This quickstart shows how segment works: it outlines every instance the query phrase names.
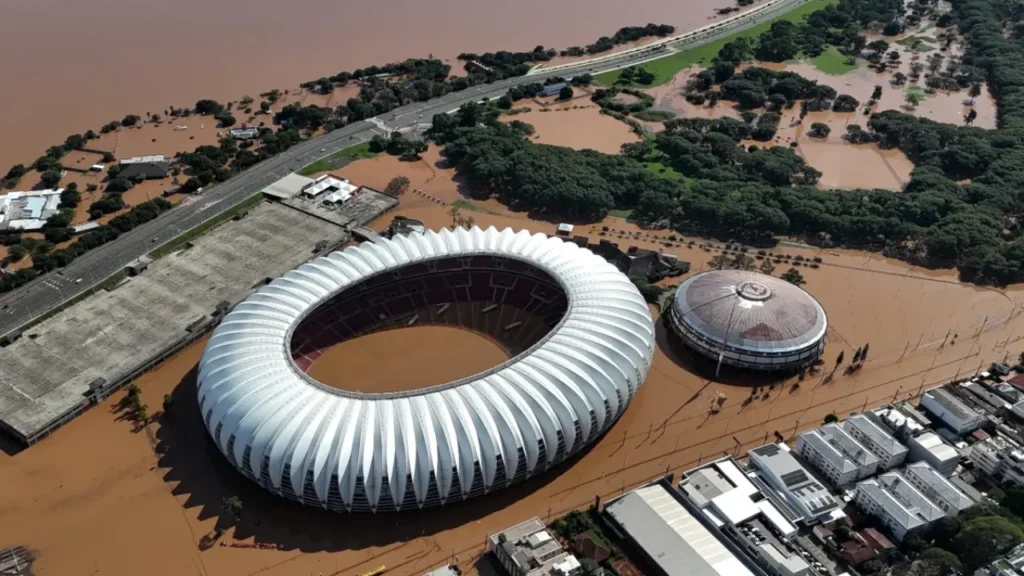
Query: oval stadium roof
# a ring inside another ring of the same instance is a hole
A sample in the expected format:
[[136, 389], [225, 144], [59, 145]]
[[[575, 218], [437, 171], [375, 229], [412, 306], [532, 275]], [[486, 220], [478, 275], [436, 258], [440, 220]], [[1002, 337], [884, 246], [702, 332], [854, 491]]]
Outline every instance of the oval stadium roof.
[[673, 304], [676, 315], [696, 331], [714, 341], [758, 353], [776, 353], [801, 350], [821, 340], [825, 335], [827, 322], [825, 312], [817, 301], [802, 289], [782, 279], [756, 272], [740, 270], [706, 271], [691, 277], [681, 284], [675, 294]]
[[[234, 308], [214, 331], [199, 365], [198, 400], [208, 432], [234, 466], [269, 490], [283, 495], [286, 482], [303, 502], [336, 510], [375, 509], [382, 501], [397, 509], [410, 503], [409, 490], [420, 508], [430, 500], [462, 499], [480, 481], [484, 491], [503, 487], [515, 477], [523, 478], [556, 463], [556, 445], [565, 442], [559, 460], [597, 438], [623, 412], [645, 378], [654, 354], [654, 327], [647, 305], [632, 283], [607, 261], [572, 243], [525, 231], [461, 229], [401, 236], [349, 248], [309, 262], [271, 282]], [[498, 368], [454, 383], [401, 393], [366, 394], [334, 389], [313, 381], [296, 366], [290, 353], [291, 329], [331, 296], [372, 276], [421, 261], [482, 254], [521, 260], [545, 271], [561, 285], [568, 299], [568, 312], [544, 339]], [[498, 475], [500, 457], [505, 474]]]

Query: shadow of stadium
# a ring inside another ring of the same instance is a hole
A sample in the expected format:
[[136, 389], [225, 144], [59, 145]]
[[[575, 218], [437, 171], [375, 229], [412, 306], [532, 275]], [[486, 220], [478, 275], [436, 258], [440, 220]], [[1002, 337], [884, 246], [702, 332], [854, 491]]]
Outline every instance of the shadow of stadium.
[[204, 520], [216, 519], [218, 528], [226, 529], [232, 524], [222, 513], [223, 500], [231, 495], [242, 499], [244, 508], [234, 533], [235, 539], [244, 540], [251, 538], [258, 544], [274, 544], [280, 549], [307, 552], [358, 550], [397, 544], [432, 535], [469, 523], [508, 507], [567, 472], [600, 441], [600, 436], [588, 448], [549, 471], [520, 484], [463, 502], [454, 503], [441, 508], [374, 514], [341, 514], [304, 506], [269, 493], [234, 469], [210, 439], [200, 416], [195, 390], [198, 367], [194, 366], [172, 391], [173, 404], [169, 412], [163, 415], [156, 436], [157, 465], [175, 496], [183, 496], [185, 509], [198, 508], [198, 519]]
[[666, 321], [664, 316], [660, 316], [655, 324], [657, 346], [671, 361], [684, 370], [708, 382], [745, 387], [763, 387], [781, 384], [794, 375], [783, 373], [762, 373], [723, 365], [716, 376], [717, 363], [692, 349], [684, 343]]

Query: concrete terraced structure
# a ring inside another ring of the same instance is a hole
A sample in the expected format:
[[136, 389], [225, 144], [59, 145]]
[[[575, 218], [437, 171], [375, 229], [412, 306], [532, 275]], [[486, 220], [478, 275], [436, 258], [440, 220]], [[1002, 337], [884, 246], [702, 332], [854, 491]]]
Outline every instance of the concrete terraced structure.
[[751, 271], [737, 270], [706, 271], [690, 277], [681, 284], [675, 293], [669, 318], [674, 330], [688, 346], [716, 362], [745, 369], [761, 371], [793, 371], [809, 365], [820, 356], [824, 348], [827, 325], [826, 314], [818, 302], [804, 290], [782, 279]]
[[[654, 326], [646, 304], [632, 283], [607, 261], [571, 243], [526, 231], [461, 229], [402, 236], [349, 248], [300, 266], [257, 291], [228, 314], [210, 339], [199, 367], [198, 392], [201, 415], [216, 445], [241, 473], [278, 496], [336, 511], [396, 511], [442, 505], [482, 494], [537, 475], [580, 451], [607, 430], [625, 410], [645, 378], [654, 354]], [[304, 373], [324, 350], [346, 340], [389, 328], [451, 323], [487, 335], [510, 351], [510, 360], [485, 372], [441, 385], [404, 392], [357, 392], [328, 387]]]

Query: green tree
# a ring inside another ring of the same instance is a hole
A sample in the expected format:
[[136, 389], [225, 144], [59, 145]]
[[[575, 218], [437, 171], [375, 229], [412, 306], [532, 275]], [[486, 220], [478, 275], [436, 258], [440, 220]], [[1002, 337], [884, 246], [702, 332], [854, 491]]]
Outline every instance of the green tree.
[[731, 263], [731, 259], [726, 254], [721, 254], [713, 257], [708, 263], [709, 267], [714, 270], [719, 270], [728, 269]]
[[835, 363], [837, 367], [842, 364], [842, 363], [844, 359], [845, 351], [841, 351], [837, 357]]
[[806, 283], [806, 282], [801, 273], [796, 269], [791, 267], [791, 268], [781, 275], [780, 278], [797, 286], [800, 286]]
[[916, 90], [908, 90], [905, 95], [905, 99], [910, 109], [915, 109], [919, 105], [922, 100], [920, 93]]
[[40, 176], [40, 180], [46, 188], [55, 188], [59, 183], [62, 177], [61, 170], [59, 169], [50, 169], [43, 172]]
[[19, 244], [14, 245], [9, 247], [8, 252], [8, 258], [11, 262], [15, 262], [19, 261], [24, 258], [28, 254], [24, 247]]
[[124, 117], [121, 121], [121, 125], [125, 127], [131, 127], [136, 125], [140, 121], [140, 117], [136, 115], [129, 114]]
[[955, 576], [963, 573], [963, 566], [960, 560], [953, 554], [940, 548], [928, 548], [923, 551], [919, 557], [920, 565], [920, 570], [916, 573], [920, 576]]
[[385, 193], [394, 196], [400, 195], [408, 189], [410, 182], [408, 178], [404, 176], [396, 176], [390, 180], [385, 190]]
[[810, 136], [820, 138], [825, 138], [831, 133], [831, 129], [826, 123], [816, 122], [811, 124], [811, 129], [808, 134]]
[[634, 284], [647, 303], [657, 303], [661, 295], [666, 290], [663, 288], [649, 283], [643, 279], [633, 279]]
[[761, 273], [768, 275], [772, 274], [776, 268], [769, 257], [765, 257], [761, 262], [758, 268]]
[[571, 86], [565, 85], [559, 92], [559, 100], [565, 101], [573, 98], [574, 92]]
[[244, 509], [243, 502], [237, 496], [231, 495], [233, 496], [225, 497], [222, 501], [222, 512], [231, 522], [236, 523], [240, 520], [240, 516]]
[[839, 418], [834, 412], [830, 412], [832, 413], [827, 414], [824, 419], [824, 423], [827, 424], [839, 422]]
[[971, 520], [965, 523], [962, 530], [954, 537], [951, 543], [953, 551], [968, 570], [972, 572], [978, 568], [992, 561], [1018, 544], [1024, 542], [1024, 535], [1020, 528], [1007, 519], [999, 516], [983, 516]]
[[734, 256], [729, 266], [734, 269], [743, 270], [754, 270], [754, 259], [742, 253], [739, 253]]
[[870, 99], [877, 102], [882, 97], [883, 89], [882, 85], [876, 85], [874, 88]]
[[194, 109], [197, 114], [206, 115], [215, 115], [219, 113], [223, 110], [223, 106], [215, 100], [209, 99], [202, 99], [197, 101]]
[[162, 405], [163, 412], [166, 414], [169, 412], [173, 404], [174, 400], [172, 395], [168, 393], [164, 395]]
[[980, 83], [975, 83], [970, 86], [968, 93], [971, 99], [971, 106], [975, 103], [976, 98], [980, 96], [982, 92], [982, 88]]

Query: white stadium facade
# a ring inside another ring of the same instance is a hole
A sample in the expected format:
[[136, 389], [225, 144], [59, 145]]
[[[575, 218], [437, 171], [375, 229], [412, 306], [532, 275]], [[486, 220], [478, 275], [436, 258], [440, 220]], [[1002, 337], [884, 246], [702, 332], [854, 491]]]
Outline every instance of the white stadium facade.
[[[275, 495], [335, 511], [374, 512], [416, 509], [464, 500], [530, 478], [573, 456], [610, 428], [636, 394], [650, 367], [655, 347], [654, 325], [646, 303], [628, 278], [599, 256], [560, 239], [524, 231], [461, 229], [411, 234], [363, 244], [310, 261], [259, 289], [227, 314], [208, 342], [199, 366], [198, 397], [203, 420], [216, 445], [237, 470]], [[414, 391], [366, 393], [332, 388], [310, 378], [305, 371], [324, 350], [340, 342], [392, 327], [453, 324], [487, 335], [510, 352], [510, 360], [490, 370], [460, 380]]]

